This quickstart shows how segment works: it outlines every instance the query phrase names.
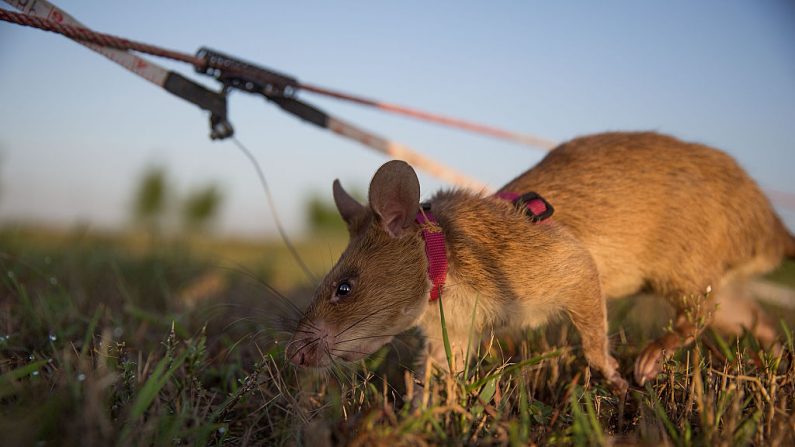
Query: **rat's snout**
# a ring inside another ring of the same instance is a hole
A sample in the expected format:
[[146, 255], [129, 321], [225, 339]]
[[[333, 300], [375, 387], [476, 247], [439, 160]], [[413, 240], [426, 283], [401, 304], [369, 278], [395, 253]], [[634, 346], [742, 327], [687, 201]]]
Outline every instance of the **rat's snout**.
[[286, 350], [286, 354], [290, 362], [297, 366], [306, 367], [325, 367], [330, 361], [330, 347], [334, 346], [333, 335], [326, 324], [321, 323], [302, 322], [296, 330]]

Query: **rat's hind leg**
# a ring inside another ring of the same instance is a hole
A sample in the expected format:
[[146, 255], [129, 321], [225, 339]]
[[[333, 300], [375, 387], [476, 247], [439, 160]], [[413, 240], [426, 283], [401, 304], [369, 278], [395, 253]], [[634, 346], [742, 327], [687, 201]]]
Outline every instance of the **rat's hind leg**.
[[738, 336], [746, 328], [766, 347], [772, 346], [775, 342], [777, 335], [771, 320], [751, 297], [744, 281], [739, 280], [725, 280], [719, 290], [714, 291], [709, 297], [699, 297], [669, 300], [678, 311], [672, 329], [646, 346], [636, 360], [635, 369], [635, 378], [638, 384], [643, 385], [646, 381], [654, 379], [660, 372], [663, 361], [680, 348], [691, 344], [707, 325], [720, 331]]
[[711, 321], [715, 308], [715, 297], [720, 291], [720, 285], [724, 284], [726, 275], [721, 266], [714, 266], [709, 270], [701, 258], [694, 257], [665, 277], [649, 278], [648, 284], [653, 292], [663, 297], [677, 312], [671, 328], [664, 334], [647, 345], [636, 358], [634, 373], [636, 382], [641, 385], [655, 378], [661, 372], [663, 361], [671, 356], [677, 349], [690, 345]]
[[[744, 327], [751, 330], [757, 338], [765, 344], [773, 342], [776, 337], [774, 327], [758, 305], [748, 296], [746, 280], [749, 278], [772, 270], [780, 260], [780, 255], [761, 254], [720, 274], [706, 275], [721, 280], [709, 282], [716, 285], [706, 296], [697, 294], [673, 293], [666, 294], [669, 302], [677, 311], [672, 330], [650, 343], [637, 358], [635, 366], [635, 380], [642, 385], [647, 381], [655, 378], [661, 369], [663, 360], [673, 354], [677, 349], [691, 344], [706, 326], [711, 325], [717, 329], [736, 334], [740, 333]], [[684, 276], [657, 283], [662, 290], [697, 290], [695, 278]]]
[[661, 369], [663, 360], [669, 357], [679, 348], [689, 345], [699, 335], [707, 321], [709, 313], [694, 312], [695, 306], [677, 309], [677, 314], [672, 329], [646, 346], [636, 359], [634, 374], [636, 382], [641, 385], [657, 376]]
[[751, 291], [751, 281], [777, 267], [781, 261], [781, 255], [777, 253], [760, 252], [757, 256], [737, 266], [725, 274], [720, 289], [720, 293], [716, 296], [717, 304], [712, 325], [717, 330], [734, 335], [739, 335], [745, 330], [749, 330], [766, 349], [774, 346], [778, 336], [775, 323], [764, 311], [755, 300]]
[[717, 330], [730, 335], [741, 335], [744, 330], [749, 330], [764, 348], [770, 348], [775, 344], [777, 337], [774, 321], [769, 317], [755, 300], [750, 292], [748, 283], [743, 280], [736, 280], [722, 286], [720, 292], [716, 297], [717, 306], [711, 326]]
[[[652, 282], [653, 288], [661, 292], [668, 302], [676, 310], [676, 316], [669, 331], [647, 345], [636, 358], [634, 373], [637, 384], [642, 385], [656, 377], [662, 368], [663, 361], [671, 356], [678, 349], [691, 344], [707, 325], [711, 323], [715, 308], [715, 296], [721, 292], [714, 286], [702, 288], [697, 284], [701, 283], [694, 277], [669, 278], [665, 281]], [[712, 280], [705, 283], [718, 285], [725, 281]], [[706, 277], [720, 278], [720, 275], [714, 274]], [[685, 292], [686, 291], [703, 290], [699, 293]]]

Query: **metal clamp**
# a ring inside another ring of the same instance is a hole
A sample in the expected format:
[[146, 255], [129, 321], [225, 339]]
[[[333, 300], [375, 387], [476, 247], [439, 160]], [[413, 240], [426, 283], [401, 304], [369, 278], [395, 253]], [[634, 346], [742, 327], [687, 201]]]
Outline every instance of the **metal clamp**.
[[196, 55], [205, 61], [205, 66], [196, 68], [197, 72], [211, 76], [221, 82], [227, 87], [232, 87], [252, 93], [262, 94], [269, 97], [274, 96], [292, 97], [299, 86], [298, 80], [292, 77], [230, 56], [208, 48], [204, 47], [199, 49]]
[[227, 106], [226, 95], [222, 92], [218, 92], [212, 91], [201, 85], [175, 72], [169, 72], [163, 87], [173, 94], [193, 103], [201, 108], [210, 112], [210, 135], [211, 139], [223, 139], [232, 136], [234, 132], [233, 128], [227, 117]]

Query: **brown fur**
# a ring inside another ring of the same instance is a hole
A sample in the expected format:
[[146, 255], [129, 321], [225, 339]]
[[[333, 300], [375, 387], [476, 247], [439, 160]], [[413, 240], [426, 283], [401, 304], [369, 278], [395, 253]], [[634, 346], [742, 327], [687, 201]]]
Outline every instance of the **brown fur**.
[[[713, 301], [736, 303], [744, 278], [773, 269], [784, 255], [795, 256], [795, 242], [755, 183], [729, 156], [717, 150], [653, 133], [608, 133], [575, 139], [558, 147], [536, 166], [507, 184], [502, 190], [520, 192], [535, 191], [552, 203], [556, 211], [551, 219], [535, 225], [506, 202], [461, 191], [438, 192], [430, 201], [446, 237], [450, 268], [443, 296], [451, 340], [460, 365], [471, 328], [483, 333], [494, 327], [540, 325], [559, 312], [567, 314], [582, 335], [585, 356], [619, 391], [627, 387], [608, 351], [605, 300], [647, 290], [666, 298], [679, 313], [673, 330], [648, 346], [636, 362], [635, 377], [641, 383], [655, 376], [665, 355], [692, 340], [713, 316], [717, 327], [735, 330], [766, 322], [757, 307], [732, 306], [753, 317], [730, 315], [724, 310], [715, 311]], [[353, 359], [374, 351], [398, 332], [418, 324], [429, 338], [428, 354], [443, 366], [437, 304], [428, 305], [427, 263], [419, 226], [405, 219], [415, 213], [420, 191], [413, 192], [416, 176], [405, 163], [392, 161], [381, 167], [371, 183], [369, 208], [359, 205], [335, 182], [335, 199], [352, 235], [349, 246], [321, 284], [287, 353], [295, 363], [319, 366], [334, 358]], [[344, 298], [332, 299], [336, 286], [344, 279], [353, 279], [353, 292]], [[756, 332], [771, 337], [770, 327], [762, 327]], [[473, 313], [476, 327], [469, 328]]]
[[777, 265], [791, 237], [753, 180], [725, 153], [698, 144], [684, 143], [673, 138], [652, 133], [611, 133], [572, 140], [554, 151], [534, 168], [506, 185], [503, 189], [520, 191], [532, 189], [554, 203], [557, 218], [591, 251], [600, 271], [606, 295], [610, 297], [626, 295], [648, 285], [656, 292], [668, 296], [702, 294], [707, 286], [715, 287], [727, 273], [757, 258]]

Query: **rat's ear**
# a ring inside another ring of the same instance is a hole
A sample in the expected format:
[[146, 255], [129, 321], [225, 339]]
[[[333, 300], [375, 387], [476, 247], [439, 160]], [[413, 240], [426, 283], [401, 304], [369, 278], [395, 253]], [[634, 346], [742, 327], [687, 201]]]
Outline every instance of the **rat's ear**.
[[338, 179], [335, 179], [333, 183], [333, 197], [338, 210], [344, 221], [349, 225], [351, 224], [354, 218], [365, 211], [365, 207], [359, 203], [343, 189]]
[[370, 184], [369, 195], [370, 206], [377, 215], [382, 226], [391, 236], [396, 237], [403, 235], [404, 231], [411, 226], [416, 217], [419, 207], [420, 188], [418, 179], [413, 168], [404, 161], [392, 160], [381, 166], [375, 174]]

